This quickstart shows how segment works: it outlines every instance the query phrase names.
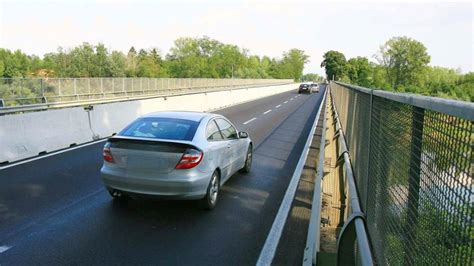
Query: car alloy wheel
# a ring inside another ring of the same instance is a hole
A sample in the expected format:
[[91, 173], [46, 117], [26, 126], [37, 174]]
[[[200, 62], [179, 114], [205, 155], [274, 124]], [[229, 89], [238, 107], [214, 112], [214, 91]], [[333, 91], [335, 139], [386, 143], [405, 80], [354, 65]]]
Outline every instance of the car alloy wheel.
[[217, 171], [215, 171], [212, 175], [208, 186], [206, 194], [204, 198], [200, 200], [199, 204], [202, 209], [204, 209], [208, 210], [212, 209], [216, 206], [219, 196], [220, 183], [219, 179], [219, 175]]

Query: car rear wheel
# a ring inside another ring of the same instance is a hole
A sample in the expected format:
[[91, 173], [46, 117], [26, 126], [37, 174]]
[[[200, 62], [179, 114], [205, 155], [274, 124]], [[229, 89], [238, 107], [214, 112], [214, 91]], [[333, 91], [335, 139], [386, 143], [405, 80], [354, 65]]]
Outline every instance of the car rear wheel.
[[220, 184], [220, 180], [219, 175], [217, 171], [215, 171], [211, 177], [211, 179], [209, 183], [205, 197], [199, 201], [199, 205], [201, 209], [209, 210], [213, 209], [216, 205], [219, 197]]
[[246, 156], [246, 160], [243, 168], [241, 169], [240, 170], [241, 173], [249, 173], [251, 168], [253, 155], [252, 146], [252, 144], [250, 144], [248, 148], [248, 150]]

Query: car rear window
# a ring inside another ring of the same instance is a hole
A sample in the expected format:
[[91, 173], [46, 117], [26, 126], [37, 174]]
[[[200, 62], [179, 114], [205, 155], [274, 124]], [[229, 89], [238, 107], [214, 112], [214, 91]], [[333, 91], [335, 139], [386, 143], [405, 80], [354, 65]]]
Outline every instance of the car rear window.
[[164, 118], [140, 118], [133, 122], [118, 134], [118, 135], [122, 136], [135, 137], [159, 139], [176, 140], [184, 140], [191, 141], [195, 134], [197, 128], [200, 122], [182, 119]]

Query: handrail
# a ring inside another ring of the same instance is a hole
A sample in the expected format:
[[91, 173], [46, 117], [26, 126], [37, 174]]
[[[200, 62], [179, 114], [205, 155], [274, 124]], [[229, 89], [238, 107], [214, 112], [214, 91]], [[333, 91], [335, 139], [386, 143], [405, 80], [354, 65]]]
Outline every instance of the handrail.
[[365, 225], [364, 216], [361, 209], [351, 163], [343, 131], [335, 105], [333, 96], [331, 91], [330, 91], [333, 110], [335, 115], [334, 116], [336, 123], [336, 131], [339, 131], [339, 141], [341, 149], [340, 154], [343, 156], [345, 169], [348, 182], [349, 194], [349, 201], [352, 213], [352, 219], [348, 220], [340, 234], [338, 241], [338, 264], [346, 264], [340, 261], [343, 260], [345, 261], [350, 260], [345, 253], [339, 252], [342, 248], [341, 245], [350, 244], [351, 240], [346, 242], [344, 238], [346, 229], [350, 226], [354, 226], [357, 238], [358, 245], [358, 249], [360, 252], [360, 258], [363, 265], [374, 265], [373, 258]]
[[369, 89], [345, 83], [334, 81], [336, 84], [364, 93], [369, 94], [373, 93], [373, 95], [398, 102], [446, 114], [469, 120], [474, 120], [474, 103], [470, 102], [460, 101], [435, 97], [418, 95], [407, 93], [399, 93], [373, 89]]
[[[117, 102], [152, 98], [161, 97], [170, 97], [202, 93], [208, 93], [226, 90], [235, 90], [246, 89], [264, 86], [275, 86], [293, 84], [288, 82], [284, 82], [280, 83], [243, 84], [230, 86], [217, 86], [185, 88], [164, 89], [160, 91], [154, 90], [143, 90], [125, 91], [107, 92], [99, 93], [81, 94], [61, 95], [62, 96], [53, 95], [48, 98], [71, 98], [79, 96], [96, 95], [125, 94], [123, 97], [109, 97], [94, 99], [77, 100], [57, 102], [50, 102], [43, 100], [44, 103], [20, 105], [18, 106], [0, 106], [0, 115], [29, 111], [40, 111], [44, 110], [68, 107], [74, 107], [87, 106], [93, 104], [97, 104]], [[150, 91], [154, 91], [157, 93], [151, 94], [153, 93], [135, 95], [135, 93], [143, 92], [147, 92]], [[40, 99], [45, 97], [32, 97], [24, 99]]]

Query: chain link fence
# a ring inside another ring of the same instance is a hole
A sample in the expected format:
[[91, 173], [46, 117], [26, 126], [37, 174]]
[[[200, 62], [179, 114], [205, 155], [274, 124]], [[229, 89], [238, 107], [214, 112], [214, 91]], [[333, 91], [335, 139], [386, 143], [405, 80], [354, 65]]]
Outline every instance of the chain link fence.
[[20, 106], [47, 103], [57, 103], [72, 102], [133, 97], [162, 94], [167, 95], [224, 89], [231, 88], [239, 88], [257, 86], [278, 85], [294, 83], [292, 79], [218, 79], [196, 78], [0, 78], [0, 107]]
[[366, 218], [366, 222], [377, 265], [472, 265], [474, 229], [473, 221], [474, 193], [472, 178], [474, 167], [473, 157], [474, 141], [474, 104], [436, 98], [371, 90], [346, 84], [331, 82], [330, 88], [346, 138], [358, 192]]

